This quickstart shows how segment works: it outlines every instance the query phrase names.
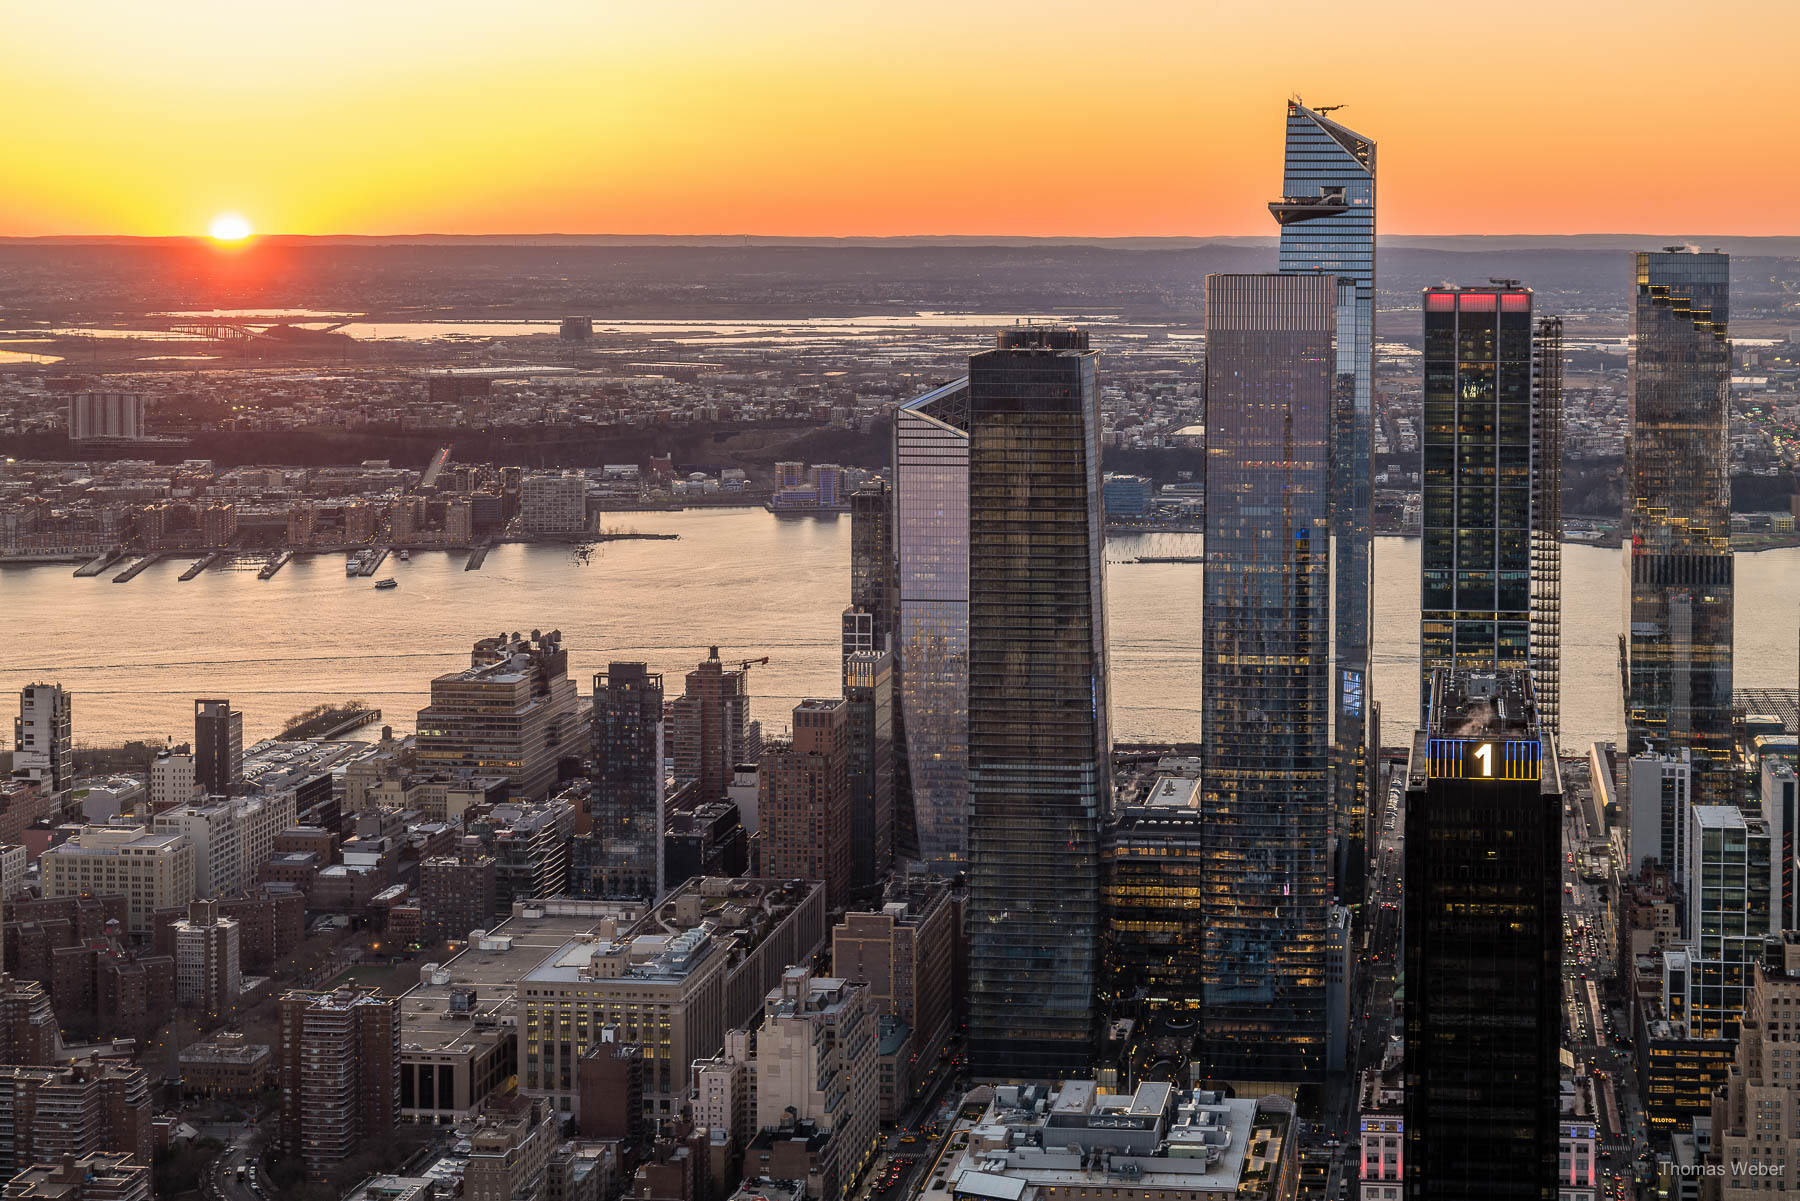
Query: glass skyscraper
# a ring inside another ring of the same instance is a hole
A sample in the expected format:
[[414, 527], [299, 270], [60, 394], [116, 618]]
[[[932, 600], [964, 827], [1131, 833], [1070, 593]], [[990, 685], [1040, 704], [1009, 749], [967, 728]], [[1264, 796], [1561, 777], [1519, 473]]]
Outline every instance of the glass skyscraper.
[[1338, 370], [1337, 319], [1354, 285], [1327, 274], [1209, 275], [1206, 293], [1207, 490], [1204, 581], [1202, 805], [1207, 819], [1200, 1059], [1206, 1074], [1227, 1079], [1287, 1081], [1324, 1076], [1326, 1065], [1327, 925], [1332, 896], [1331, 686], [1329, 662], [1332, 491], [1331, 459], [1334, 422], [1352, 382]]
[[590, 896], [659, 900], [663, 893], [664, 771], [663, 677], [640, 662], [614, 662], [593, 677], [594, 699], [591, 718], [591, 747], [594, 760], [593, 785], [588, 802], [595, 867], [589, 880]]
[[1333, 420], [1332, 537], [1334, 541], [1334, 787], [1338, 838], [1335, 869], [1339, 894], [1351, 904], [1361, 899], [1364, 875], [1359, 838], [1367, 805], [1371, 703], [1368, 695], [1372, 564], [1372, 449], [1374, 300], [1376, 257], [1376, 148], [1374, 142], [1295, 100], [1287, 104], [1282, 198], [1269, 206], [1280, 227], [1279, 270], [1285, 274], [1328, 273], [1352, 284], [1341, 296], [1337, 321], [1336, 370], [1352, 382], [1341, 391]]
[[1538, 720], [1527, 674], [1439, 671], [1424, 728], [1416, 734], [1406, 779], [1404, 957], [1405, 1086], [1403, 1185], [1406, 1201], [1438, 1201], [1442, 1198], [1547, 1201], [1557, 1195], [1561, 1071], [1558, 1033], [1562, 1008], [1562, 791], [1555, 742]]
[[1432, 674], [1436, 669], [1524, 670], [1530, 661], [1533, 500], [1533, 296], [1529, 289], [1512, 285], [1480, 288], [1426, 288], [1422, 297], [1424, 340], [1420, 666], [1421, 721], [1429, 708]]
[[1725, 254], [1672, 250], [1636, 253], [1625, 468], [1627, 627], [1624, 639], [1627, 733], [1634, 754], [1648, 743], [1657, 751], [1693, 750], [1695, 803], [1728, 803], [1734, 795], [1730, 777], [1732, 693], [1733, 562], [1729, 536], [1729, 259]]
[[1103, 528], [1096, 354], [1080, 330], [1027, 326], [1001, 331], [996, 349], [971, 357], [969, 378], [969, 982], [968, 1051], [975, 1074], [1016, 1079], [1056, 1079], [1085, 1074], [1090, 1065], [1098, 981], [1101, 872], [1099, 835], [1111, 794], [1111, 752], [1103, 594]]
[[969, 484], [968, 379], [964, 377], [930, 391], [897, 409], [895, 423], [893, 504], [898, 603], [896, 736], [904, 738], [905, 782], [896, 795], [896, 853], [950, 874], [967, 867], [969, 578]]

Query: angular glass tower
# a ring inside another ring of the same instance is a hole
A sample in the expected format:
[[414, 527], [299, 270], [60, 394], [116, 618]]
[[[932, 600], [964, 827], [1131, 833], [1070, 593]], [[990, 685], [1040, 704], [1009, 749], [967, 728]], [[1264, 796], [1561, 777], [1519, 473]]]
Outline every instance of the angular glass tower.
[[903, 738], [906, 784], [896, 793], [896, 854], [949, 874], [967, 868], [969, 579], [969, 484], [968, 381], [966, 376], [928, 392], [897, 409], [895, 424], [893, 507], [898, 601], [896, 652], [897, 738]]
[[1294, 100], [1287, 104], [1283, 194], [1270, 208], [1281, 229], [1279, 267], [1283, 274], [1327, 273], [1351, 282], [1337, 315], [1336, 370], [1353, 382], [1341, 392], [1332, 427], [1331, 525], [1334, 544], [1334, 673], [1333, 690], [1336, 887], [1347, 903], [1361, 900], [1364, 872], [1352, 833], [1363, 828], [1368, 788], [1370, 600], [1372, 573], [1372, 426], [1376, 207], [1376, 148], [1374, 142]]
[[1730, 803], [1733, 600], [1733, 561], [1729, 535], [1729, 258], [1723, 254], [1672, 250], [1634, 255], [1635, 276], [1625, 468], [1627, 629], [1622, 640], [1628, 736], [1634, 754], [1648, 743], [1659, 753], [1692, 749], [1696, 804]]
[[1207, 489], [1204, 583], [1202, 804], [1207, 820], [1200, 1062], [1208, 1075], [1235, 1080], [1288, 1081], [1322, 1077], [1326, 1071], [1327, 927], [1332, 895], [1330, 607], [1331, 455], [1334, 419], [1352, 384], [1337, 368], [1336, 323], [1349, 285], [1328, 274], [1211, 276], [1206, 279]]
[[1429, 708], [1432, 673], [1441, 667], [1483, 671], [1526, 669], [1530, 660], [1533, 499], [1533, 295], [1526, 287], [1499, 286], [1482, 288], [1427, 288], [1422, 295], [1424, 326], [1424, 393], [1420, 659], [1421, 721]]
[[968, 1047], [972, 1071], [979, 1076], [1045, 1080], [1082, 1075], [1090, 1064], [1098, 979], [1101, 870], [1099, 836], [1112, 791], [1103, 592], [1103, 540], [1096, 355], [1082, 330], [1022, 326], [1000, 332], [997, 349], [971, 357], [969, 379], [969, 988]]

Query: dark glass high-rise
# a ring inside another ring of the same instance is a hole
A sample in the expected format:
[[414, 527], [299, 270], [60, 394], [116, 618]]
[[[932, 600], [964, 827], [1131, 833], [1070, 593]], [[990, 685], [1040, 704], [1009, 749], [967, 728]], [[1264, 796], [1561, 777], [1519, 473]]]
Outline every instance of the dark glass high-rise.
[[1018, 326], [999, 333], [997, 349], [971, 357], [969, 377], [969, 684], [968, 704], [969, 986], [968, 1047], [974, 1073], [1015, 1079], [1059, 1079], [1086, 1072], [1091, 1054], [1099, 955], [1100, 825], [1111, 795], [1097, 361], [1084, 331]]
[[1468, 288], [1429, 287], [1423, 292], [1424, 348], [1420, 666], [1421, 719], [1429, 704], [1432, 673], [1446, 667], [1489, 671], [1526, 669], [1530, 662], [1533, 501], [1533, 295], [1518, 285]]
[[1354, 284], [1325, 275], [1211, 275], [1206, 280], [1207, 485], [1202, 666], [1206, 898], [1203, 910], [1203, 1014], [1199, 1053], [1206, 1074], [1223, 1079], [1277, 1081], [1323, 1078], [1327, 1065], [1327, 923], [1332, 899], [1331, 680], [1329, 675], [1333, 424], [1353, 380], [1338, 370], [1337, 322]]
[[1634, 255], [1635, 289], [1632, 313], [1628, 432], [1625, 457], [1626, 577], [1629, 611], [1623, 640], [1628, 738], [1635, 754], [1647, 744], [1659, 751], [1692, 750], [1696, 804], [1731, 802], [1733, 569], [1729, 524], [1729, 256], [1671, 249]]
[[640, 662], [612, 662], [607, 671], [594, 675], [591, 735], [594, 775], [588, 803], [596, 861], [591, 884], [592, 895], [613, 898], [659, 899], [663, 892], [664, 772], [663, 677]]
[[1563, 801], [1555, 741], [1540, 724], [1527, 672], [1473, 673], [1440, 670], [1434, 678], [1425, 729], [1416, 734], [1408, 773], [1405, 827], [1405, 1103], [1403, 1187], [1407, 1200], [1553, 1201], [1558, 1191], [1562, 937], [1561, 881]]

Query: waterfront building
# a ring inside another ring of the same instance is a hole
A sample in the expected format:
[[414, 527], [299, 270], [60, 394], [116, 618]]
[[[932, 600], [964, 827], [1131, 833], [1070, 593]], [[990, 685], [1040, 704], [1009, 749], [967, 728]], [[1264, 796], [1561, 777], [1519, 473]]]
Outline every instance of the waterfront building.
[[15, 718], [12, 775], [16, 779], [33, 781], [48, 793], [59, 793], [71, 787], [74, 774], [72, 727], [72, 695], [59, 685], [38, 683], [21, 689], [19, 715]]
[[641, 662], [614, 662], [594, 679], [591, 746], [594, 762], [588, 805], [592, 839], [601, 853], [590, 886], [594, 895], [658, 900], [665, 890], [662, 845], [665, 818], [663, 677]]
[[568, 676], [568, 653], [557, 630], [544, 634], [534, 631], [529, 638], [504, 634], [479, 640], [473, 648], [470, 668], [436, 677], [431, 683], [431, 704], [418, 713], [415, 762], [419, 771], [505, 777], [514, 798], [539, 799], [546, 796], [558, 778], [558, 761], [563, 755], [579, 753], [576, 685]]
[[1625, 569], [1629, 612], [1623, 640], [1628, 741], [1634, 753], [1648, 744], [1658, 752], [1692, 749], [1696, 802], [1725, 804], [1732, 800], [1733, 562], [1730, 540], [1729, 256], [1721, 253], [1691, 253], [1680, 248], [1635, 254], [1625, 462]]
[[1335, 870], [1338, 895], [1352, 905], [1362, 900], [1365, 846], [1354, 837], [1363, 828], [1371, 779], [1370, 747], [1380, 745], [1369, 691], [1373, 525], [1373, 360], [1376, 263], [1376, 143], [1295, 99], [1287, 103], [1282, 197], [1269, 206], [1280, 228], [1279, 270], [1284, 274], [1333, 276], [1346, 286], [1337, 294], [1335, 369], [1343, 384], [1332, 399], [1331, 438], [1330, 524], [1335, 560], [1332, 572], [1332, 655], [1333, 785], [1336, 809]]
[[1099, 967], [1100, 823], [1111, 798], [1111, 743], [1106, 648], [1097, 357], [1081, 329], [1024, 326], [1000, 330], [995, 349], [971, 357], [969, 377], [969, 567], [968, 820], [970, 933], [968, 1047], [974, 1074], [1015, 1079], [1063, 1078], [1083, 1072], [1091, 1057]]
[[242, 786], [244, 772], [243, 713], [233, 708], [227, 699], [197, 699], [194, 703], [194, 745], [196, 783], [208, 795], [231, 795]]
[[844, 690], [848, 727], [852, 866], [851, 887], [859, 893], [876, 887], [893, 869], [895, 770], [893, 656], [888, 650], [858, 652], [844, 663]]
[[1405, 1013], [1406, 1065], [1404, 1191], [1410, 1201], [1450, 1196], [1541, 1201], [1557, 1189], [1561, 1073], [1557, 1038], [1562, 1012], [1562, 786], [1555, 744], [1537, 718], [1528, 672], [1466, 673], [1440, 669], [1434, 680], [1426, 727], [1416, 734], [1406, 778]]
[[520, 512], [521, 527], [529, 534], [566, 534], [584, 532], [588, 523], [586, 508], [587, 482], [585, 475], [576, 470], [553, 473], [534, 473], [523, 478], [521, 489]]
[[819, 1152], [820, 1201], [839, 1201], [849, 1195], [878, 1148], [880, 1129], [878, 1086], [879, 1016], [866, 984], [815, 977], [810, 967], [788, 967], [778, 987], [766, 998], [753, 1064], [758, 1130], [785, 1132], [805, 1124], [824, 1140]]
[[853, 881], [852, 831], [854, 822], [850, 776], [850, 703], [842, 699], [803, 700], [794, 710], [792, 742], [772, 742], [765, 748], [759, 767], [762, 872], [772, 878], [823, 881], [827, 907], [841, 912], [849, 902]]
[[319, 1178], [362, 1147], [393, 1132], [400, 1115], [400, 1009], [396, 999], [368, 990], [342, 988], [330, 993], [288, 992], [280, 998], [278, 1068], [281, 1097], [279, 1135], [284, 1153], [302, 1158], [309, 1176]]
[[1202, 1061], [1216, 1078], [1279, 1081], [1321, 1077], [1327, 1066], [1327, 922], [1332, 899], [1331, 678], [1329, 669], [1332, 421], [1348, 377], [1339, 370], [1336, 328], [1349, 285], [1329, 275], [1209, 275], [1207, 282], [1207, 496], [1204, 585], [1202, 806], [1206, 822], [1205, 901], [1202, 911]]
[[1149, 513], [1153, 491], [1153, 481], [1147, 477], [1135, 475], [1109, 473], [1105, 476], [1104, 485], [1105, 514], [1109, 518], [1141, 518]]
[[965, 376], [900, 406], [895, 415], [893, 525], [898, 613], [896, 655], [898, 752], [905, 765], [906, 786], [897, 791], [896, 851], [943, 872], [961, 871], [967, 866], [967, 823], [969, 592], [968, 381]]
[[705, 660], [686, 676], [685, 692], [672, 703], [670, 728], [673, 774], [678, 781], [698, 780], [698, 802], [725, 800], [737, 765], [757, 762], [762, 748], [760, 724], [749, 719], [748, 666], [726, 671], [715, 645]]

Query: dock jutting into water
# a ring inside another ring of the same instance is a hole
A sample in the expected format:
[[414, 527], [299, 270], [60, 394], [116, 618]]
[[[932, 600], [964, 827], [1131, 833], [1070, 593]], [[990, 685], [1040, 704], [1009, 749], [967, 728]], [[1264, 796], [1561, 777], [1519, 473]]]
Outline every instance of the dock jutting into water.
[[276, 553], [258, 572], [259, 580], [266, 580], [270, 579], [293, 558], [293, 552], [285, 549]]
[[464, 571], [474, 571], [480, 569], [492, 545], [491, 543], [483, 543], [475, 548], [471, 553], [464, 567]]
[[127, 583], [146, 568], [161, 560], [165, 556], [160, 552], [153, 552], [138, 559], [120, 573], [113, 577], [113, 583]]
[[224, 552], [218, 551], [212, 551], [196, 561], [183, 571], [179, 577], [179, 582], [186, 582], [195, 578], [208, 568], [218, 561]]
[[124, 556], [124, 551], [116, 549], [107, 552], [91, 560], [75, 570], [73, 575], [78, 578], [89, 578], [98, 576], [109, 566]]

